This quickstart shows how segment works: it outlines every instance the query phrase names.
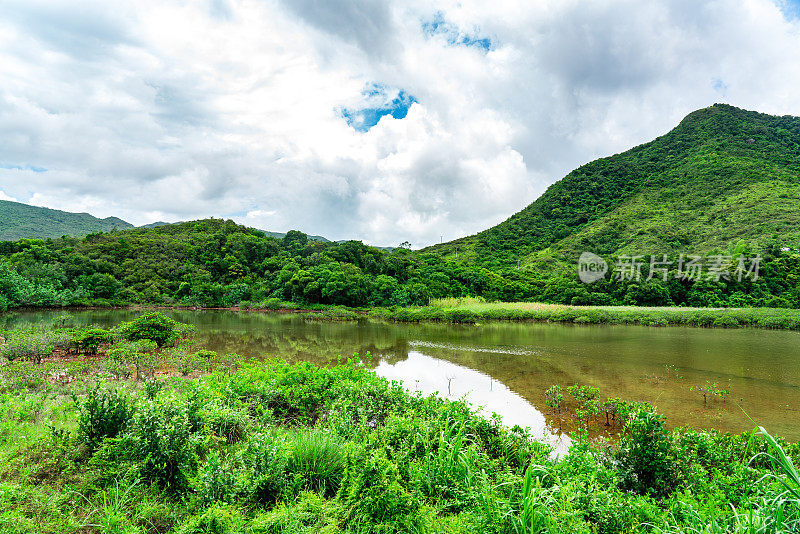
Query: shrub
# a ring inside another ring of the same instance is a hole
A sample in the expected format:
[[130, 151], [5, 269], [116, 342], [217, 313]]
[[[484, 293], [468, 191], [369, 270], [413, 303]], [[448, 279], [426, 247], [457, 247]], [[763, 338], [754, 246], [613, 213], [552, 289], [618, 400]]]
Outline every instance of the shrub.
[[723, 315], [714, 320], [712, 326], [716, 327], [725, 328], [736, 328], [740, 326], [738, 320], [733, 317], [727, 315]]
[[658, 497], [666, 497], [677, 487], [678, 479], [675, 464], [675, 448], [664, 426], [664, 417], [648, 410], [638, 410], [632, 414], [628, 422], [617, 452], [618, 467], [622, 489], [633, 491], [642, 495], [652, 495]]
[[150, 340], [156, 343], [158, 347], [171, 346], [179, 339], [180, 335], [179, 323], [160, 312], [150, 312], [142, 315], [130, 322], [123, 323], [118, 327], [122, 336], [129, 341]]
[[144, 389], [145, 397], [150, 400], [155, 399], [158, 394], [164, 386], [164, 382], [156, 378], [146, 378], [143, 383]]
[[366, 531], [371, 528], [373, 532], [392, 533], [401, 533], [421, 531], [420, 505], [416, 498], [403, 488], [397, 466], [385, 457], [383, 451], [377, 450], [370, 452], [359, 450], [348, 454], [345, 472], [338, 496], [344, 507], [344, 522], [349, 529], [355, 531]]
[[274, 505], [289, 488], [289, 480], [286, 472], [287, 454], [286, 447], [272, 436], [265, 434], [259, 434], [250, 438], [241, 454], [242, 462], [246, 467], [242, 477], [240, 492], [250, 501], [262, 505]]
[[474, 323], [477, 321], [477, 317], [475, 313], [471, 311], [467, 310], [455, 309], [447, 310], [445, 314], [445, 319], [450, 322], [455, 323]]
[[263, 304], [264, 308], [273, 310], [283, 308], [282, 303], [283, 304], [281, 300], [277, 298], [268, 298]]
[[197, 367], [201, 369], [205, 370], [210, 373], [212, 370], [213, 361], [218, 358], [217, 352], [209, 350], [198, 350], [192, 357]]
[[102, 391], [99, 385], [89, 391], [86, 397], [82, 402], [75, 395], [73, 399], [78, 406], [78, 434], [82, 441], [95, 449], [105, 438], [113, 438], [125, 429], [132, 417], [134, 410], [129, 399], [113, 391]]
[[61, 332], [47, 332], [31, 331], [29, 332], [14, 332], [13, 336], [10, 340], [0, 347], [0, 355], [10, 361], [19, 360], [28, 360], [38, 364], [45, 357], [52, 356], [56, 348], [63, 348], [68, 345], [69, 339], [65, 333]]
[[108, 350], [107, 355], [116, 365], [117, 372], [123, 376], [130, 376], [132, 367], [135, 371], [137, 381], [143, 375], [153, 374], [157, 361], [156, 357], [151, 353], [155, 350], [157, 346], [155, 342], [148, 340], [139, 340], [141, 341], [119, 343]]
[[273, 511], [256, 516], [249, 524], [252, 534], [335, 534], [341, 532], [337, 527], [337, 517], [336, 500], [327, 500], [313, 493], [301, 493], [297, 502], [290, 505], [280, 504]]
[[121, 446], [136, 464], [143, 479], [149, 482], [154, 482], [169, 492], [179, 493], [187, 487], [189, 479], [194, 475], [197, 467], [197, 459], [186, 406], [172, 399], [166, 401], [150, 403], [146, 408], [136, 413], [129, 432], [124, 437]]
[[77, 330], [72, 333], [71, 339], [71, 343], [78, 351], [82, 351], [89, 354], [96, 354], [101, 344], [105, 343], [109, 343], [113, 341], [113, 337], [112, 333], [103, 329], [94, 327], [90, 327]]
[[226, 406], [222, 406], [218, 404], [213, 404], [200, 410], [200, 417], [203, 422], [214, 434], [225, 439], [228, 444], [233, 444], [243, 439], [247, 432], [248, 422], [246, 415]]

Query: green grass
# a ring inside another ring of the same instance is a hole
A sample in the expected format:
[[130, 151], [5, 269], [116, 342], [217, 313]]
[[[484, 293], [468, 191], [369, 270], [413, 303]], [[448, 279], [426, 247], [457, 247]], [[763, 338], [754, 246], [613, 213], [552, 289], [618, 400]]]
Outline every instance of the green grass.
[[[250, 534], [436, 533], [629, 532], [748, 532], [755, 524], [766, 526], [765, 532], [790, 532], [800, 521], [796, 464], [800, 448], [762, 432], [735, 436], [684, 429], [668, 432], [655, 415], [638, 415], [638, 425], [613, 445], [579, 440], [565, 456], [553, 460], [548, 448], [520, 429], [509, 429], [475, 414], [465, 403], [409, 395], [403, 389], [352, 363], [327, 369], [305, 364], [274, 363], [191, 379], [167, 378], [156, 396], [150, 399], [136, 381], [117, 381], [114, 387], [133, 401], [134, 415], [118, 435], [92, 448], [77, 422], [97, 406], [79, 401], [92, 388], [93, 379], [5, 391], [0, 397], [0, 523], [3, 533]], [[670, 473], [671, 484], [652, 491], [647, 482], [627, 489], [631, 468], [641, 482], [652, 464]], [[220, 410], [243, 422], [238, 440], [231, 440], [218, 424]], [[176, 468], [169, 472], [152, 470], [153, 453]], [[32, 417], [31, 399], [42, 406]], [[169, 477], [183, 480], [178, 490]]]
[[375, 310], [370, 315], [402, 322], [435, 321], [462, 323], [497, 320], [516, 321], [537, 321], [580, 324], [601, 324], [657, 326], [686, 326], [732, 328], [750, 327], [795, 330], [800, 329], [800, 310], [777, 308], [710, 308], [611, 306], [576, 306], [557, 304], [518, 302], [487, 302], [480, 298], [451, 298], [432, 300], [430, 306]]

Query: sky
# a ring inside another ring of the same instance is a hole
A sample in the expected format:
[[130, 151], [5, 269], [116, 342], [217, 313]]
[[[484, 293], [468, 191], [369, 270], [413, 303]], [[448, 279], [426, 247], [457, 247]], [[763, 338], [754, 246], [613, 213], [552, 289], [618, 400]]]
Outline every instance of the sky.
[[0, 6], [0, 198], [103, 217], [117, 216], [135, 224], [222, 217], [268, 231], [300, 230], [332, 239], [360, 239], [369, 244], [393, 246], [408, 240], [415, 248], [476, 233], [508, 218], [577, 166], [648, 141], [672, 129], [688, 112], [720, 102], [767, 113], [800, 115], [800, 2], [784, 0], [581, 0], [401, 0], [99, 0], [64, 1], [4, 0]]

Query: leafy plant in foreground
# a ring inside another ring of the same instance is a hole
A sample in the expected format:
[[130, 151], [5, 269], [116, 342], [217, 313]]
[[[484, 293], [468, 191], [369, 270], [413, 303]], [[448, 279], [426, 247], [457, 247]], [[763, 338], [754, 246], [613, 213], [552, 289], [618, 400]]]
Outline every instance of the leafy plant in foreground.
[[84, 443], [88, 444], [90, 448], [95, 448], [106, 438], [111, 438], [115, 437], [126, 428], [132, 417], [134, 411], [132, 404], [128, 398], [113, 391], [103, 391], [98, 384], [94, 389], [90, 390], [82, 401], [73, 395], [73, 399], [78, 406], [78, 435]]

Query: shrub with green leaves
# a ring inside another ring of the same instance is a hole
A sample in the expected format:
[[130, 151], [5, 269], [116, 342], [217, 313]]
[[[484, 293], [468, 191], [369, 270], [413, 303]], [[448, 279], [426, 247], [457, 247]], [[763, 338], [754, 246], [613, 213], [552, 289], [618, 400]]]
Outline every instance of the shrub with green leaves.
[[69, 337], [65, 332], [55, 331], [22, 330], [9, 332], [10, 337], [5, 344], [0, 345], [0, 356], [10, 361], [19, 360], [27, 360], [37, 364], [42, 362], [43, 358], [52, 356], [57, 348], [66, 348], [69, 343]]
[[176, 534], [239, 534], [242, 532], [243, 522], [240, 514], [236, 509], [220, 505], [214, 505], [204, 512], [190, 518], [180, 525], [176, 530]]
[[88, 354], [97, 354], [99, 348], [102, 344], [113, 342], [113, 334], [106, 330], [95, 327], [89, 327], [73, 331], [71, 335], [71, 345], [80, 352], [84, 352]]
[[76, 396], [72, 397], [78, 407], [78, 437], [91, 448], [96, 448], [106, 438], [113, 438], [120, 434], [128, 425], [133, 415], [134, 409], [129, 398], [112, 390], [106, 391], [98, 385], [93, 389], [89, 390], [85, 398], [81, 399]]
[[664, 497], [672, 493], [677, 487], [679, 480], [676, 464], [676, 450], [664, 425], [664, 417], [649, 410], [639, 410], [631, 414], [621, 439], [616, 455], [620, 477], [620, 484], [623, 489], [633, 491], [642, 495], [652, 495], [658, 497]]
[[129, 322], [123, 323], [119, 325], [118, 330], [123, 337], [130, 341], [149, 340], [155, 342], [158, 347], [172, 346], [180, 337], [180, 332], [179, 323], [160, 312], [148, 312]]
[[344, 522], [351, 531], [368, 531], [394, 533], [416, 532], [422, 530], [422, 517], [420, 513], [420, 504], [417, 496], [411, 494], [402, 484], [397, 465], [390, 461], [382, 451], [353, 450], [348, 454], [346, 466], [338, 497], [345, 509]]
[[198, 462], [195, 446], [195, 440], [190, 427], [186, 405], [178, 399], [168, 398], [147, 403], [137, 411], [131, 423], [131, 428], [120, 443], [120, 447], [135, 463], [142, 478], [148, 482], [154, 482], [167, 491], [173, 493], [179, 493], [186, 489], [190, 480], [197, 470]]

